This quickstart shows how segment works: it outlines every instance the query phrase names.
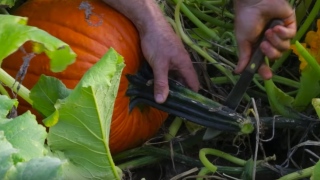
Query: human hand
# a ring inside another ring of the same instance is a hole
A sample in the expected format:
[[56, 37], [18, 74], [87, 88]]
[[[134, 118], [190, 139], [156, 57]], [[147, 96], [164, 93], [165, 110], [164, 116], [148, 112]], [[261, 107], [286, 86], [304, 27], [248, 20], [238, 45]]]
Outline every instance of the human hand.
[[178, 78], [177, 80], [181, 82], [193, 90], [198, 92], [199, 86], [199, 82], [195, 70], [192, 65], [192, 62], [180, 39], [177, 36], [169, 25], [166, 21], [157, 21], [155, 25], [149, 26], [147, 31], [140, 32], [142, 50], [145, 57], [153, 70], [154, 78], [154, 96], [157, 103], [163, 103], [166, 99], [168, 95], [169, 91], [168, 82], [168, 76], [169, 72], [176, 74]]
[[177, 80], [183, 83], [194, 91], [198, 91], [199, 87], [199, 82], [191, 60], [181, 41], [174, 32], [165, 18], [156, 2], [151, 0], [116, 0], [118, 1], [110, 0], [103, 0], [108, 4], [122, 13], [134, 23], [139, 32], [143, 54], [153, 70], [154, 78], [154, 89], [155, 99], [157, 103], [163, 103], [166, 99], [169, 93], [168, 80], [168, 74], [172, 72], [179, 78]]
[[[294, 12], [286, 0], [235, 0], [235, 12], [236, 16], [235, 23], [235, 30], [239, 52], [239, 61], [234, 73], [240, 73], [244, 70], [250, 59], [252, 52], [252, 47], [258, 39], [260, 34], [268, 22], [273, 19], [279, 19], [283, 20], [284, 25], [278, 25], [270, 29], [265, 32], [266, 41], [263, 41], [260, 45], [261, 50], [269, 59], [273, 60], [281, 57], [282, 53], [290, 48], [290, 39], [293, 38], [296, 32], [296, 21]], [[263, 64], [259, 69], [259, 74], [265, 79], [269, 79], [272, 77], [272, 73], [270, 69], [267, 65]]]

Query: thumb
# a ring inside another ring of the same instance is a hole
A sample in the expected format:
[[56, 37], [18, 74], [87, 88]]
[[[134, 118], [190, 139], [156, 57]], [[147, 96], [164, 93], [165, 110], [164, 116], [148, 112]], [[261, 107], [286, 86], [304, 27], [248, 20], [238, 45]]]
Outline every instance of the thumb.
[[159, 67], [153, 69], [154, 75], [154, 97], [156, 102], [160, 104], [165, 102], [165, 101], [167, 98], [169, 92], [168, 81], [168, 68], [162, 67], [163, 68]]
[[238, 74], [242, 72], [244, 70], [248, 63], [250, 59], [252, 50], [251, 43], [250, 43], [247, 41], [238, 41], [239, 58], [238, 63], [236, 67], [234, 72]]

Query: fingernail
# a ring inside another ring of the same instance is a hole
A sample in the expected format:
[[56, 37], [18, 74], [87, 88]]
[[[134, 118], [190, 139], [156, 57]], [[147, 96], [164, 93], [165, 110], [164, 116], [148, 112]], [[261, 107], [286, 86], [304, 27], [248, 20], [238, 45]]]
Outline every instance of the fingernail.
[[164, 98], [162, 94], [156, 94], [155, 99], [157, 103], [163, 103], [164, 102]]

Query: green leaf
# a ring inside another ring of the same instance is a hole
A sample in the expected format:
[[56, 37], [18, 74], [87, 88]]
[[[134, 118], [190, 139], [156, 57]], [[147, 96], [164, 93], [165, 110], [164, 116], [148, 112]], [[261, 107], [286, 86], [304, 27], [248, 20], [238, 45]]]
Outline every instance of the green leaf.
[[30, 98], [32, 99], [33, 103], [33, 108], [35, 109], [46, 117], [50, 116], [55, 110], [54, 104], [55, 104], [58, 99], [63, 99], [67, 97], [70, 94], [71, 90], [67, 88], [66, 87], [61, 81], [56, 78], [43, 75], [41, 75], [38, 81], [31, 90], [30, 93]]
[[18, 101], [16, 99], [14, 100], [9, 99], [7, 96], [1, 95], [0, 96], [0, 118], [5, 118], [13, 106], [17, 106], [18, 105]]
[[[27, 161], [33, 158], [42, 156], [46, 153], [46, 149], [44, 147], [44, 143], [46, 136], [46, 132], [44, 127], [38, 124], [36, 120], [34, 114], [33, 116], [28, 110], [26, 113], [13, 119], [7, 119], [4, 117], [0, 117], [0, 131], [4, 131], [4, 134], [7, 140], [12, 144], [14, 148], [19, 149], [19, 154], [21, 158]], [[1, 106], [0, 109], [3, 109], [3, 106]], [[7, 96], [0, 96], [2, 98]], [[11, 100], [14, 102], [16, 100]]]
[[2, 6], [6, 6], [10, 7], [10, 8], [14, 6], [16, 0], [0, 0], [0, 8]]
[[[50, 117], [59, 118], [58, 122], [55, 126], [51, 127], [48, 137], [48, 143], [51, 149], [48, 153], [44, 146], [44, 142], [46, 134], [45, 128], [37, 124], [35, 117], [28, 112], [11, 120], [4, 118], [16, 102], [5, 96], [0, 96], [0, 110], [1, 114], [0, 121], [0, 128], [8, 142], [12, 144], [12, 149], [8, 143], [5, 145], [10, 151], [0, 156], [0, 160], [4, 159], [6, 167], [2, 169], [7, 179], [68, 179], [72, 178], [81, 179], [120, 179], [121, 170], [114, 165], [109, 149], [109, 134], [114, 102], [118, 89], [121, 73], [124, 66], [123, 62], [123, 58], [111, 48], [108, 53], [95, 65], [88, 71], [80, 82], [73, 91], [68, 90], [54, 78], [43, 77], [45, 86], [51, 82], [55, 83], [54, 90], [58, 90], [58, 93], [48, 94], [49, 89], [42, 88], [42, 96], [47, 106], [51, 108], [47, 113], [51, 112], [53, 107], [56, 109]], [[65, 99], [58, 100], [55, 105], [53, 100], [66, 97]]]
[[292, 105], [294, 109], [296, 109], [298, 111], [303, 111], [309, 105], [310, 105], [312, 99], [316, 97], [320, 94], [320, 86], [319, 82], [320, 78], [319, 76], [315, 76], [315, 69], [313, 68], [309, 65], [307, 65], [303, 70], [301, 73], [300, 82], [300, 87]]
[[12, 145], [7, 140], [4, 135], [4, 131], [0, 131], [0, 167], [0, 179], [4, 179], [6, 173], [14, 163], [12, 157], [13, 154], [18, 152], [18, 150], [12, 147]]
[[35, 27], [25, 25], [27, 22], [27, 18], [23, 17], [8, 15], [0, 15], [0, 43], [1, 41], [0, 50], [0, 66], [3, 59], [16, 51], [21, 46], [27, 41], [36, 42], [35, 46], [38, 52], [36, 53], [45, 52], [50, 59], [50, 67], [53, 72], [57, 72], [62, 71], [70, 64], [74, 62], [76, 55], [67, 44], [52, 36], [48, 33]]
[[269, 102], [271, 109], [275, 115], [276, 114], [281, 115], [287, 117], [293, 118], [297, 118], [298, 117], [297, 113], [293, 112], [292, 108], [292, 104], [294, 100], [293, 97], [290, 96], [285, 93], [275, 85], [273, 81], [271, 79], [269, 80], [264, 81], [267, 95], [268, 95]]
[[311, 180], [320, 180], [320, 161], [318, 161], [314, 167], [313, 170], [312, 175], [310, 179]]
[[[45, 157], [47, 151], [44, 145], [46, 134], [45, 128], [37, 123], [34, 116], [29, 111], [24, 114], [13, 119], [9, 119], [5, 118], [6, 114], [2, 113], [0, 117], [0, 179], [60, 179], [62, 172], [62, 167], [63, 161], [54, 157]], [[0, 112], [11, 109], [16, 104], [16, 100], [11, 100], [6, 96], [0, 95]]]
[[111, 48], [104, 57], [92, 67], [87, 72], [76, 87], [67, 98], [58, 101], [55, 105], [56, 109], [59, 113], [59, 120], [57, 124], [49, 129], [48, 144], [55, 155], [59, 156], [62, 152], [66, 158], [70, 160], [73, 164], [66, 165], [64, 173], [65, 178], [69, 179], [75, 175], [79, 178], [84, 179], [96, 178], [105, 179], [120, 179], [119, 175], [119, 171], [115, 166], [110, 153], [109, 147], [109, 135], [110, 127], [114, 104], [118, 89], [121, 73], [124, 66], [122, 57]]
[[51, 157], [43, 157], [41, 158], [36, 158], [29, 160], [31, 161], [17, 163], [17, 165], [9, 170], [6, 175], [7, 179], [24, 180], [28, 179], [33, 180], [31, 179], [40, 180], [51, 180], [62, 179], [62, 165], [66, 162], [64, 162], [57, 158]]
[[246, 180], [252, 180], [253, 178], [253, 173], [254, 163], [252, 158], [249, 158], [251, 159], [247, 160], [246, 164], [245, 164], [243, 173], [242, 174], [241, 179]]
[[59, 111], [54, 111], [52, 114], [44, 119], [43, 122], [46, 127], [51, 127], [53, 126], [58, 122], [59, 118]]

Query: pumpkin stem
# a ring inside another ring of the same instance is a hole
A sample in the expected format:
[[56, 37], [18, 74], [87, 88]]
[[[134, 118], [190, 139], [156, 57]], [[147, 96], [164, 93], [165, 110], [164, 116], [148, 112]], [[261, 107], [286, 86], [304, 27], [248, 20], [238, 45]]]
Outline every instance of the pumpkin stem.
[[[126, 94], [131, 97], [129, 107], [130, 111], [138, 105], [145, 104], [143, 105], [148, 105], [171, 114], [200, 125], [222, 131], [237, 132], [247, 132], [242, 130], [251, 126], [253, 131], [255, 124], [255, 119], [251, 117], [247, 117], [221, 104], [203, 96], [181, 85], [173, 80], [169, 79], [169, 94], [167, 99], [163, 104], [159, 104], [154, 101], [153, 85], [150, 82], [150, 73], [144, 68], [135, 75], [125, 75], [129, 81], [129, 87]], [[292, 128], [307, 128], [315, 120], [301, 115], [298, 119], [292, 119], [278, 116], [280, 117], [259, 117], [263, 127]], [[251, 133], [251, 131], [246, 133]]]

